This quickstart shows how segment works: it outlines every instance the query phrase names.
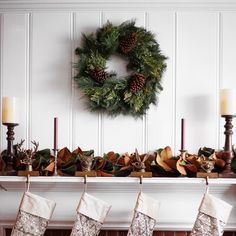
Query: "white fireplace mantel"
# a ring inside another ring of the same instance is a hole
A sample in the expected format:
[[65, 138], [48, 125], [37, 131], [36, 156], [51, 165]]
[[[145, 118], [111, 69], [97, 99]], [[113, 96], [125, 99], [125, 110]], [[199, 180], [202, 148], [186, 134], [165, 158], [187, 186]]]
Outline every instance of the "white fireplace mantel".
[[[142, 187], [143, 191], [161, 202], [161, 206], [159, 214], [159, 219], [156, 228], [162, 230], [190, 230], [192, 227], [197, 214], [198, 207], [206, 187], [206, 183], [205, 179], [197, 178], [144, 178]], [[140, 189], [140, 181], [138, 178], [124, 177], [89, 177], [87, 180], [87, 192], [92, 194], [110, 203], [112, 207], [104, 225], [105, 229], [127, 229], [131, 221], [134, 207], [137, 195]], [[30, 191], [39, 195], [56, 201], [57, 205], [50, 224], [51, 228], [70, 228], [75, 218], [75, 211], [81, 195], [84, 189], [84, 178], [80, 177], [30, 177]], [[9, 227], [13, 225], [21, 198], [26, 186], [26, 177], [0, 176], [0, 193], [0, 227]], [[226, 201], [234, 206], [228, 223], [226, 227], [227, 230], [236, 230], [236, 179], [209, 179], [209, 187], [210, 193]]]

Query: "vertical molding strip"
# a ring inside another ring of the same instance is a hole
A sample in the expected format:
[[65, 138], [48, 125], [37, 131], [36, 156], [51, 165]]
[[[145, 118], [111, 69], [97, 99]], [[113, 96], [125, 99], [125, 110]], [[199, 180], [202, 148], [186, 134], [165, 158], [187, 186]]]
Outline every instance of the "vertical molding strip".
[[27, 111], [26, 121], [27, 121], [26, 125], [27, 133], [26, 135], [27, 139], [26, 146], [29, 148], [32, 137], [32, 59], [33, 39], [33, 17], [32, 13], [29, 13], [28, 18], [28, 38], [27, 55], [27, 98], [26, 96], [27, 102], [27, 107], [26, 111]]
[[178, 42], [177, 35], [178, 37], [177, 32], [178, 29], [177, 24], [178, 23], [177, 20], [178, 16], [177, 12], [174, 12], [173, 19], [173, 53], [172, 51], [173, 59], [173, 66], [172, 76], [173, 88], [172, 92], [173, 96], [172, 107], [172, 114], [173, 112], [172, 119], [172, 128], [173, 126], [172, 135], [172, 144], [174, 148], [174, 154], [177, 154], [177, 151], [178, 149], [176, 145], [177, 145], [177, 126], [176, 128], [177, 123], [176, 118], [177, 120], [177, 110], [176, 106], [177, 90], [177, 86], [176, 88], [177, 82], [177, 44]]
[[[1, 98], [0, 104], [0, 108], [2, 112], [2, 104], [3, 88], [3, 46], [4, 24], [4, 15], [2, 14], [0, 14], [0, 100]], [[1, 124], [0, 127], [0, 151], [4, 150], [3, 149], [3, 143], [2, 137], [3, 139], [2, 133], [3, 135], [3, 128]], [[0, 118], [1, 123], [2, 125], [2, 115]]]
[[[102, 156], [104, 151], [104, 117], [102, 113], [99, 113], [98, 116], [98, 155]], [[104, 22], [104, 13], [102, 12], [100, 12], [99, 24], [101, 28]]]
[[70, 41], [72, 42], [71, 45], [71, 61], [72, 61], [70, 70], [69, 75], [71, 78], [71, 88], [70, 105], [69, 124], [69, 148], [71, 151], [75, 147], [74, 138], [75, 133], [73, 128], [75, 124], [74, 106], [75, 94], [75, 90], [74, 81], [73, 79], [75, 75], [74, 65], [75, 61], [75, 52], [74, 54], [75, 46], [75, 24], [76, 16], [75, 12], [70, 12]]
[[26, 110], [25, 120], [26, 124], [25, 129], [26, 138], [25, 136], [26, 141], [25, 146], [26, 144], [26, 148], [29, 148], [30, 142], [29, 133], [30, 128], [29, 123], [30, 117], [29, 119], [30, 107], [30, 66], [30, 45], [31, 31], [30, 33], [31, 28], [31, 24], [30, 20], [31, 17], [29, 13], [27, 13], [26, 18], [26, 39], [25, 46], [26, 44], [25, 53], [25, 112]]
[[[142, 137], [142, 150], [143, 148], [142, 152], [145, 153], [147, 152], [148, 146], [148, 117], [149, 113], [147, 110], [147, 112], [144, 116], [143, 114], [142, 122], [143, 120], [143, 125], [142, 130], [143, 128]], [[149, 24], [149, 16], [148, 12], [145, 12], [144, 15], [144, 22], [146, 30], [149, 30], [150, 25]]]
[[[1, 26], [0, 33], [0, 61], [1, 59], [0, 64], [0, 97], [1, 99], [0, 104], [0, 108], [2, 112], [2, 106], [3, 88], [3, 56], [4, 50], [3, 46], [4, 36], [4, 15], [2, 12], [0, 15], [0, 28]], [[3, 139], [4, 141], [2, 134], [3, 134], [2, 117], [1, 115], [0, 119], [1, 123], [0, 128], [0, 151], [4, 150], [3, 149]]]
[[217, 125], [216, 130], [216, 144], [215, 144], [218, 149], [220, 149], [220, 118], [221, 120], [219, 105], [220, 95], [220, 91], [222, 79], [222, 65], [223, 47], [223, 43], [222, 26], [223, 28], [222, 21], [222, 14], [220, 11], [217, 16], [217, 40], [216, 51], [217, 49], [216, 62], [216, 121]]

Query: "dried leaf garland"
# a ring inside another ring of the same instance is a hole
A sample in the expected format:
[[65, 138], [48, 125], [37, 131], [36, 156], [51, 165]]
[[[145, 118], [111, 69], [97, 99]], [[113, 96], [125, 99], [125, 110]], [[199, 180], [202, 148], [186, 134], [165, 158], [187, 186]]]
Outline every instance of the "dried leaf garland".
[[[204, 171], [201, 166], [204, 162], [209, 160], [214, 162], [214, 167], [213, 172], [221, 172], [225, 166], [225, 161], [223, 158], [223, 151], [211, 151], [214, 149], [204, 148], [200, 149], [201, 156], [194, 154], [185, 153], [182, 155], [177, 157], [173, 156], [171, 148], [168, 146], [154, 152], [150, 152], [139, 155], [140, 161], [146, 159], [144, 162], [146, 171], [151, 171], [154, 176], [159, 176], [172, 177], [181, 175], [191, 177], [196, 176], [196, 172]], [[97, 171], [99, 176], [129, 176], [129, 175], [133, 169], [133, 162], [137, 161], [135, 153], [131, 154], [127, 153], [121, 154], [111, 151], [106, 153], [101, 157], [96, 157], [94, 169]], [[58, 154], [58, 173], [61, 175], [74, 175], [74, 171], [81, 171], [80, 163], [79, 159], [80, 155], [90, 155], [95, 152], [92, 150], [84, 151], [78, 147], [72, 152], [67, 148], [62, 148]], [[35, 161], [33, 165], [33, 170], [38, 170], [41, 175], [52, 175], [54, 170], [54, 158], [51, 154], [50, 148], [38, 151], [35, 155]], [[234, 171], [236, 168], [236, 158], [234, 158], [231, 165]], [[17, 165], [18, 170], [24, 170], [25, 166], [23, 165]], [[16, 161], [19, 162], [19, 156], [16, 156]], [[1, 165], [5, 166], [4, 159]]]

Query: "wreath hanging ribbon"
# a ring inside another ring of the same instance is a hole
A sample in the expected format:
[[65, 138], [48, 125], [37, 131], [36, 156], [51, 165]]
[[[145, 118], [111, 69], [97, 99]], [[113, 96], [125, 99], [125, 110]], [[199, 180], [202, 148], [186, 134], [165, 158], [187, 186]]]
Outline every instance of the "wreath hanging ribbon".
[[[76, 49], [76, 54], [79, 55], [79, 59], [75, 66], [78, 72], [74, 79], [80, 88], [88, 98], [88, 105], [91, 111], [101, 111], [113, 116], [118, 114], [131, 115], [138, 118], [144, 114], [151, 104], [156, 104], [158, 95], [162, 89], [161, 82], [162, 75], [166, 67], [165, 60], [167, 59], [160, 51], [159, 45], [152, 33], [141, 27], [136, 27], [134, 21], [129, 22], [125, 22], [118, 26], [114, 26], [109, 22], [105, 25], [97, 30], [95, 34], [83, 35], [82, 42], [82, 47]], [[127, 68], [128, 75], [118, 79], [116, 72], [107, 71], [106, 64], [111, 55], [118, 55], [128, 61]]]

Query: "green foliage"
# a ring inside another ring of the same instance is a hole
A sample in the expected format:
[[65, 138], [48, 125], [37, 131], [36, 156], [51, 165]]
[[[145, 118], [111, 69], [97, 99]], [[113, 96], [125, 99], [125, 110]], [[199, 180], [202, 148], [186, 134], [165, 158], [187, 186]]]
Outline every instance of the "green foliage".
[[202, 156], [202, 155], [206, 157], [210, 157], [215, 151], [215, 150], [211, 148], [203, 147], [204, 148], [200, 148], [198, 152], [198, 156]]
[[77, 169], [76, 165], [74, 165], [76, 164], [72, 165], [68, 167], [61, 169], [61, 170], [64, 175], [68, 175], [73, 176], [75, 173]]
[[[165, 61], [167, 58], [161, 54], [158, 44], [153, 34], [142, 27], [136, 27], [134, 21], [127, 21], [118, 26], [114, 26], [109, 22], [101, 28], [98, 29], [95, 34], [83, 35], [82, 42], [82, 47], [76, 49], [76, 54], [79, 54], [79, 59], [75, 66], [78, 72], [74, 79], [80, 88], [88, 98], [87, 100], [90, 110], [95, 112], [102, 111], [112, 116], [120, 114], [131, 115], [138, 118], [144, 114], [151, 104], [156, 104], [157, 100], [157, 95], [162, 91], [161, 78], [166, 66]], [[115, 72], [107, 71], [106, 66], [106, 62], [112, 54], [120, 55], [121, 57], [125, 57], [128, 61], [127, 69], [130, 73], [127, 77], [117, 78]], [[145, 85], [138, 91], [136, 93], [132, 93], [128, 87], [134, 73], [140, 73], [144, 75], [146, 79]], [[120, 40], [131, 33], [135, 33], [138, 36], [132, 49], [125, 54], [119, 48]], [[104, 83], [97, 82], [91, 75], [91, 70], [95, 69], [101, 69], [106, 71], [106, 79]]]

